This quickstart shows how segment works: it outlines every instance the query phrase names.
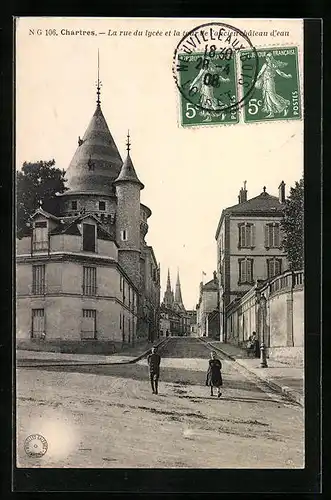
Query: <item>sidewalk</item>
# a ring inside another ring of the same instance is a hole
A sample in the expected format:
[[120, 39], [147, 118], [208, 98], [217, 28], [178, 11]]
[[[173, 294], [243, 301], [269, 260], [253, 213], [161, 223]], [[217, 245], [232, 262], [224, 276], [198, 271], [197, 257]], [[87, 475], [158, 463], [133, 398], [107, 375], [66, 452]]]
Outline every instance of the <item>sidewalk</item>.
[[111, 355], [91, 354], [72, 354], [44, 351], [39, 351], [17, 350], [16, 355], [17, 365], [25, 366], [30, 362], [34, 364], [38, 363], [43, 364], [66, 365], [71, 364], [107, 364], [130, 363], [137, 361], [146, 355], [153, 345], [157, 345], [165, 339], [159, 339], [154, 344], [151, 342], [144, 342], [132, 347], [127, 347], [120, 352], [115, 353]]
[[248, 358], [245, 350], [231, 344], [222, 343], [218, 341], [205, 341], [227, 357], [233, 360], [239, 365], [265, 382], [273, 389], [284, 394], [290, 399], [304, 406], [304, 368], [293, 367], [281, 362], [267, 359], [268, 368], [261, 368], [260, 363], [260, 359], [256, 358]]

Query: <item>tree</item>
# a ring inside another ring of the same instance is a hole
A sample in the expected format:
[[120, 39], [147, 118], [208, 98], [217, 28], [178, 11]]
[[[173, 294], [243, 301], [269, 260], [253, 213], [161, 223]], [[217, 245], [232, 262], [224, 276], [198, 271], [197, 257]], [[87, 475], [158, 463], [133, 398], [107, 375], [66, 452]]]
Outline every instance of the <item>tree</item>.
[[284, 235], [282, 245], [287, 255], [289, 266], [291, 270], [298, 270], [303, 268], [304, 260], [304, 181], [302, 177], [300, 181], [295, 183], [295, 187], [291, 187], [289, 195], [285, 202], [285, 208], [281, 225]]
[[62, 193], [66, 190], [64, 177], [65, 171], [55, 167], [55, 159], [48, 161], [41, 161], [33, 163], [24, 162], [21, 171], [16, 171], [16, 192], [17, 210], [16, 214], [17, 218], [17, 236], [22, 237], [27, 229], [26, 225], [29, 219], [36, 209], [41, 206], [45, 211], [56, 212], [56, 208], [55, 193]]

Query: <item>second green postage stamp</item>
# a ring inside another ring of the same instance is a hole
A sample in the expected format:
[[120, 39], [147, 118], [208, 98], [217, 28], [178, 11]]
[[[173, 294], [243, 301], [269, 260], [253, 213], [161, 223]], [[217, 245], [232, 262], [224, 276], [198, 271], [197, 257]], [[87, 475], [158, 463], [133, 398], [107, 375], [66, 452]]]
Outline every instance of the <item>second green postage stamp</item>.
[[[245, 102], [243, 111], [245, 122], [267, 121], [300, 119], [302, 115], [301, 105], [300, 84], [298, 68], [298, 52], [297, 47], [272, 48], [257, 49], [258, 65], [258, 72], [256, 81], [253, 90]], [[240, 69], [243, 80], [243, 85], [245, 85], [245, 66], [251, 59], [257, 57], [252, 50], [243, 50], [240, 55]], [[247, 86], [250, 81], [247, 77]]]

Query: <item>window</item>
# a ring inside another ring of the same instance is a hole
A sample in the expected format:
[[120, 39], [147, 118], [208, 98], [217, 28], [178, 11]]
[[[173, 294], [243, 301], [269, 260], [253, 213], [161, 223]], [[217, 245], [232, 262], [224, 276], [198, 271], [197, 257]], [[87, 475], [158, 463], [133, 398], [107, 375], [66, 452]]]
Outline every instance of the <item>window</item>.
[[127, 239], [127, 230], [122, 230], [121, 233], [121, 240], [123, 241], [127, 241], [128, 237]]
[[31, 334], [32, 338], [42, 338], [42, 340], [45, 336], [45, 318], [44, 309], [32, 309], [32, 330]]
[[96, 250], [96, 230], [95, 225], [85, 223], [87, 224], [83, 224], [83, 251], [95, 252]]
[[238, 224], [239, 232], [239, 240], [238, 247], [241, 248], [250, 248], [255, 246], [255, 227], [253, 224], [249, 223], [241, 223], [243, 224]]
[[239, 284], [243, 284], [247, 283], [250, 284], [253, 282], [253, 259], [249, 259], [245, 258], [246, 259], [239, 259]]
[[99, 210], [104, 211], [105, 211], [106, 207], [106, 205], [105, 201], [100, 201], [99, 204]]
[[48, 248], [48, 236], [47, 221], [41, 221], [39, 222], [35, 222], [33, 232], [33, 249], [34, 251], [47, 250]]
[[271, 278], [280, 274], [281, 274], [282, 261], [283, 260], [274, 258], [272, 259], [267, 259], [267, 264], [268, 278]]
[[96, 295], [96, 268], [94, 267], [85, 267], [84, 265], [83, 270], [83, 295]]
[[45, 265], [35, 265], [33, 266], [32, 267], [32, 294], [37, 295], [41, 295], [45, 293]]
[[279, 248], [280, 246], [280, 227], [279, 223], [270, 223], [272, 224], [267, 224], [265, 227], [265, 247], [268, 248]]
[[71, 209], [73, 210], [77, 210], [77, 201], [72, 201], [71, 204]]
[[82, 314], [83, 318], [82, 316], [81, 338], [84, 339], [96, 339], [96, 310], [90, 309], [83, 309]]

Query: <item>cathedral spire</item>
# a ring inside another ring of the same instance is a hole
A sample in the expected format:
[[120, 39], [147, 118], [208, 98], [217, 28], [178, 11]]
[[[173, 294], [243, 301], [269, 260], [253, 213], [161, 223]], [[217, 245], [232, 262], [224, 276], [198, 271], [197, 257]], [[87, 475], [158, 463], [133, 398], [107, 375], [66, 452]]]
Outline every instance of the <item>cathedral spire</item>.
[[97, 89], [97, 105], [99, 108], [101, 103], [100, 98], [100, 89], [102, 85], [102, 83], [100, 80], [99, 69], [100, 71], [99, 56], [99, 50], [98, 48], [97, 66], [97, 83], [96, 81]]
[[177, 277], [175, 293], [175, 302], [179, 308], [184, 309], [184, 305], [183, 303], [181, 291], [181, 287], [179, 275], [179, 269], [177, 272]]
[[163, 302], [165, 306], [171, 308], [173, 307], [174, 299], [173, 293], [171, 288], [170, 273], [169, 269], [168, 267], [167, 283], [166, 290], [165, 290]]
[[170, 275], [170, 271], [168, 267], [167, 283], [167, 287], [166, 288], [167, 292], [171, 292], [171, 286]]

